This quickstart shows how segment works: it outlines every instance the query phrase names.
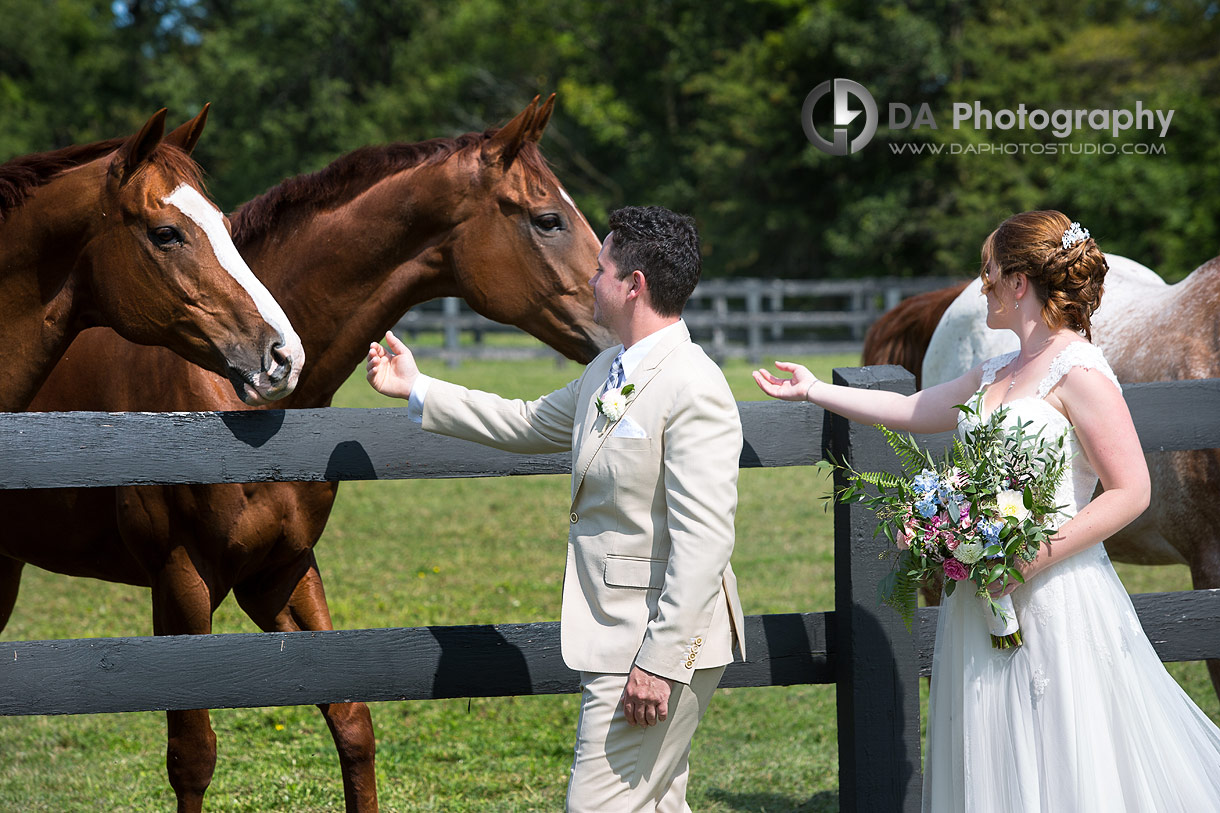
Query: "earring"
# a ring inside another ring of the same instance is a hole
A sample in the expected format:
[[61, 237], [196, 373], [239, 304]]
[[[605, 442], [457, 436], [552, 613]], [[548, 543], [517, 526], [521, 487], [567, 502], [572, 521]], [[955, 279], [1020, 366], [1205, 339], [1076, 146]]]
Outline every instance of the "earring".
[[1019, 310], [1019, 301], [1018, 301], [1014, 303], [1014, 308], [1015, 310]]

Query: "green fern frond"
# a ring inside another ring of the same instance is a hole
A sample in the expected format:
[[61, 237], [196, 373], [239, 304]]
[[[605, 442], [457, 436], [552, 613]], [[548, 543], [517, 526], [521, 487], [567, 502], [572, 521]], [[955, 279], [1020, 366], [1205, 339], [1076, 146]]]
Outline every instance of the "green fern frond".
[[882, 603], [891, 607], [898, 613], [907, 629], [911, 630], [916, 610], [919, 582], [912, 574], [913, 566], [911, 551], [903, 551], [897, 558], [894, 570], [880, 581], [879, 590]]
[[888, 472], [857, 472], [856, 479], [879, 488], [890, 489], [898, 489], [902, 488], [904, 482], [904, 478]]
[[898, 456], [905, 470], [910, 474], [915, 474], [925, 468], [935, 468], [930, 455], [919, 445], [911, 435], [901, 435], [880, 424], [875, 424], [876, 428], [882, 433], [888, 444]]

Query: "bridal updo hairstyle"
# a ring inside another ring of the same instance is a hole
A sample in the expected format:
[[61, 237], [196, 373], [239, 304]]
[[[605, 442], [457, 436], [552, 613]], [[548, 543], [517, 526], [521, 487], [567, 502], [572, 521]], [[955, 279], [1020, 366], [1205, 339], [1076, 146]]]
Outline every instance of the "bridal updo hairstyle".
[[1091, 341], [1090, 317], [1099, 305], [1108, 266], [1103, 253], [1091, 237], [1075, 242], [1067, 248], [1063, 248], [1063, 236], [1073, 224], [1068, 217], [1057, 210], [1026, 212], [1012, 216], [991, 233], [983, 244], [981, 275], [984, 281], [984, 290], [988, 289], [987, 271], [994, 262], [1003, 276], [1015, 273], [1025, 274], [1042, 305], [1042, 317], [1049, 327], [1056, 329], [1066, 326], [1082, 334]]

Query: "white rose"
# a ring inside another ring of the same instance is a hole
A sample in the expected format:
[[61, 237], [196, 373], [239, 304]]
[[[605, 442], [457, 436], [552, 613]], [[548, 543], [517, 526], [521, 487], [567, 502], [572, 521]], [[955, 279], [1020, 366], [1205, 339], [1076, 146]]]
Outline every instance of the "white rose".
[[1015, 490], [1008, 489], [999, 492], [996, 496], [998, 509], [1001, 516], [1006, 517], [1014, 517], [1022, 522], [1030, 516], [1030, 511], [1024, 505], [1023, 493]]

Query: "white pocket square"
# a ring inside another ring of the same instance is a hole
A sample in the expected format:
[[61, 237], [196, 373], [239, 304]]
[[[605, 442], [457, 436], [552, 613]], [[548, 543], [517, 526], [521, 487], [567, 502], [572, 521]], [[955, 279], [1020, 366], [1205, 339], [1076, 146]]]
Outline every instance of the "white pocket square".
[[647, 438], [647, 435], [643, 428], [629, 416], [625, 416], [619, 420], [611, 434], [612, 437], [629, 438]]

